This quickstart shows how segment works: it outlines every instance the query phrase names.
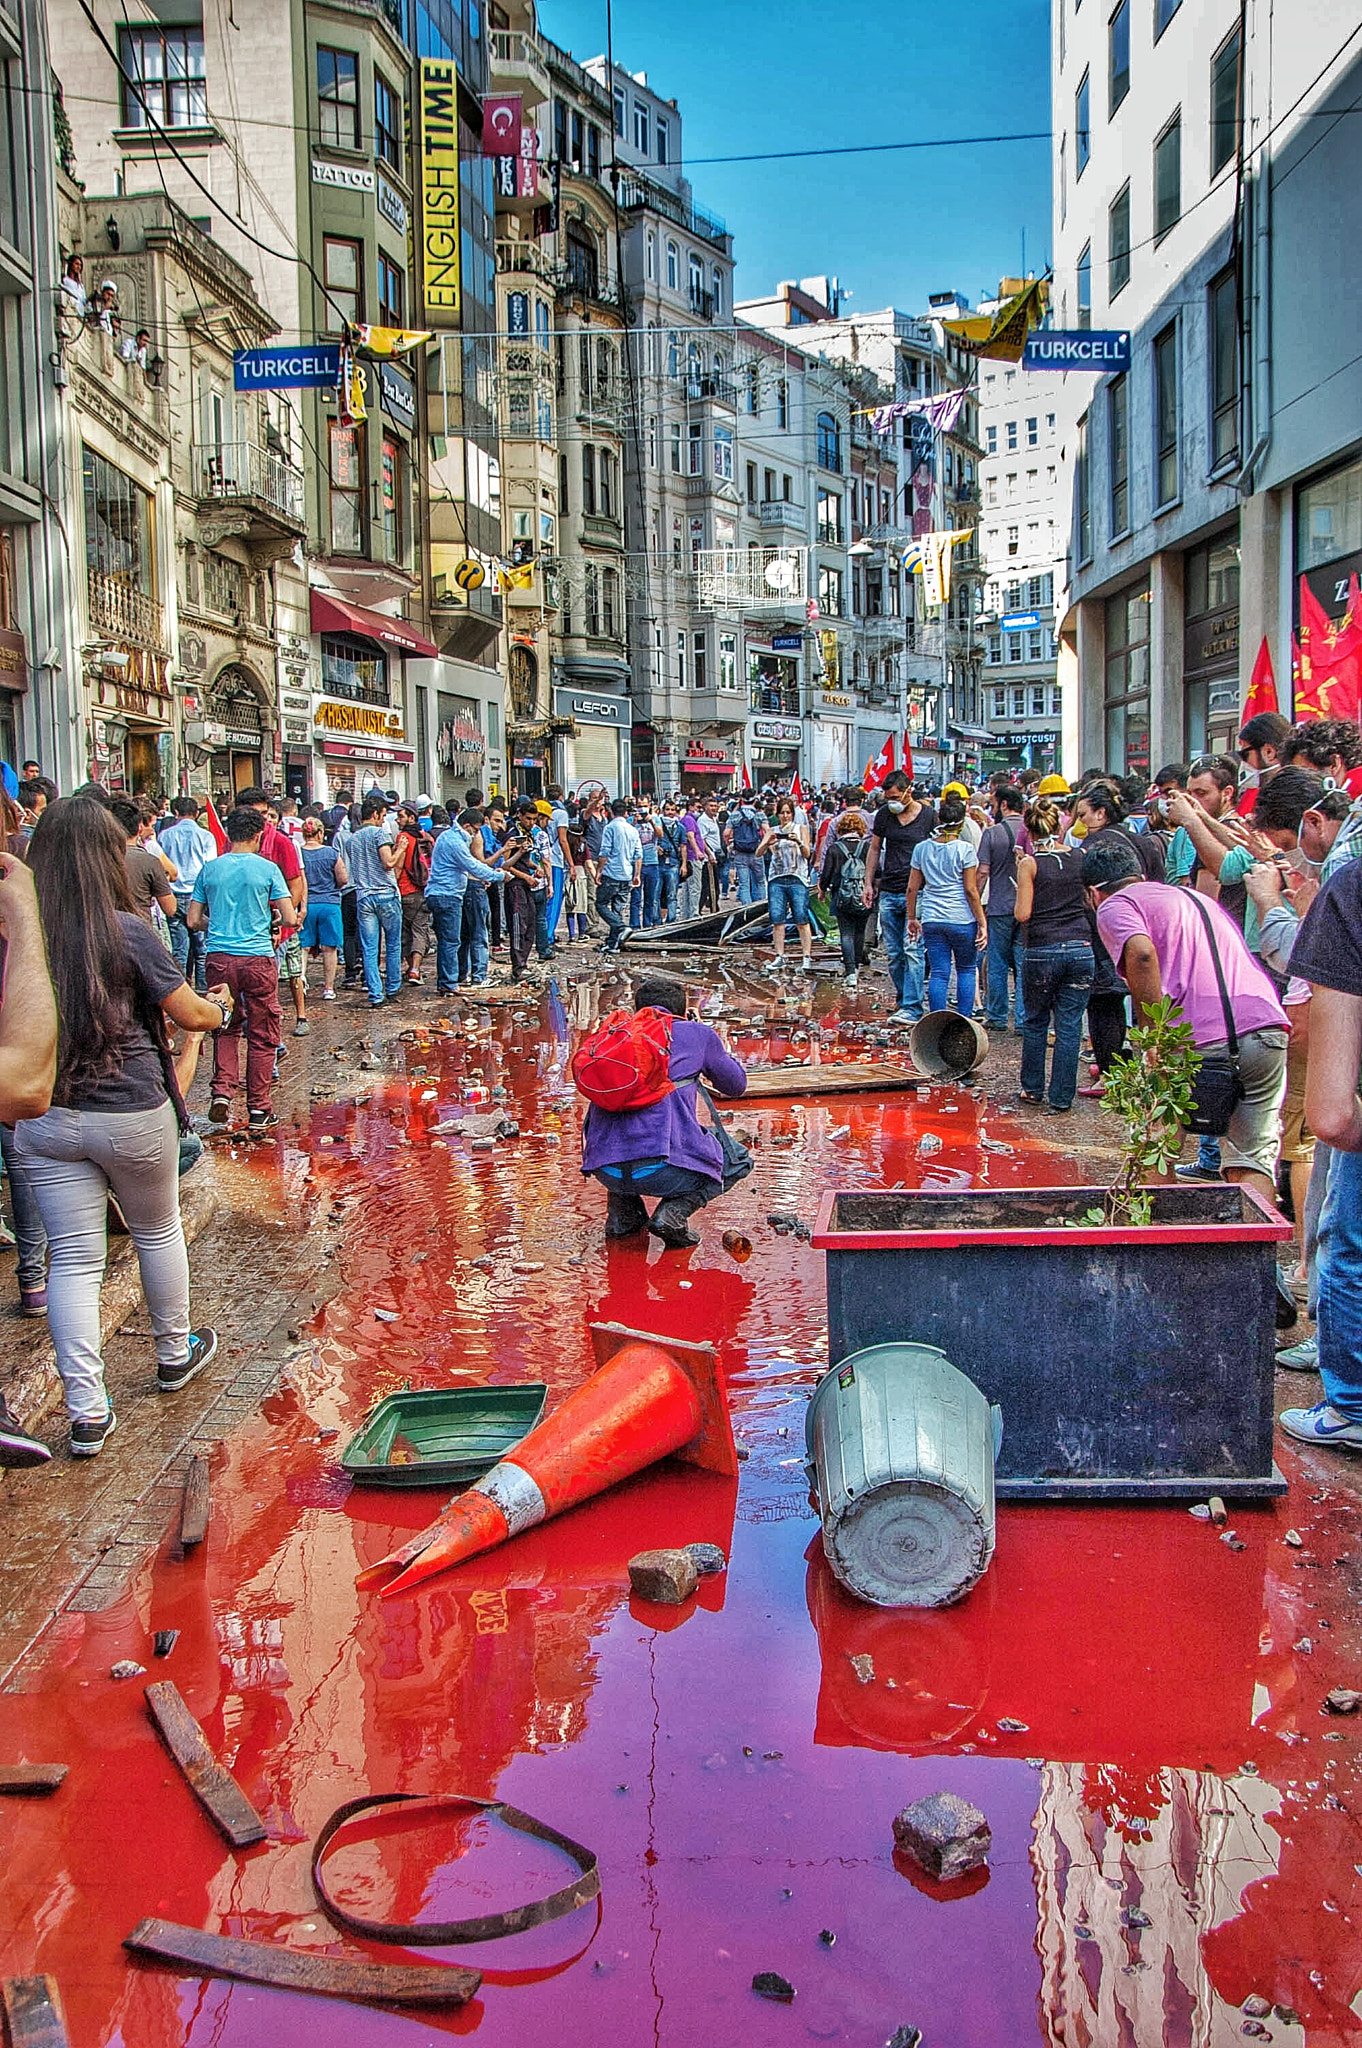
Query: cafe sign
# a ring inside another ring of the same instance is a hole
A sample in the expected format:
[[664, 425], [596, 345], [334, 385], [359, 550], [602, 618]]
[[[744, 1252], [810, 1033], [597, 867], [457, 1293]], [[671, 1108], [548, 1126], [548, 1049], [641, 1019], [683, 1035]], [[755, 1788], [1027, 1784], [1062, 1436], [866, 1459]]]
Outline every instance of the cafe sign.
[[406, 737], [401, 711], [395, 709], [341, 700], [322, 699], [314, 706], [313, 721], [317, 733], [325, 736], [342, 735], [399, 742]]

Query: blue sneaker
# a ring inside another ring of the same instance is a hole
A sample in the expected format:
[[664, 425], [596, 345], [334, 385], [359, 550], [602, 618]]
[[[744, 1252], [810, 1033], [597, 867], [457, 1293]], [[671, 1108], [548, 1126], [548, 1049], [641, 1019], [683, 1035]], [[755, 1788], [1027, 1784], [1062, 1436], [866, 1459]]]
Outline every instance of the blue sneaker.
[[1351, 1420], [1327, 1402], [1322, 1402], [1309, 1409], [1287, 1409], [1278, 1418], [1284, 1431], [1293, 1438], [1306, 1443], [1335, 1446], [1362, 1451], [1362, 1421]]

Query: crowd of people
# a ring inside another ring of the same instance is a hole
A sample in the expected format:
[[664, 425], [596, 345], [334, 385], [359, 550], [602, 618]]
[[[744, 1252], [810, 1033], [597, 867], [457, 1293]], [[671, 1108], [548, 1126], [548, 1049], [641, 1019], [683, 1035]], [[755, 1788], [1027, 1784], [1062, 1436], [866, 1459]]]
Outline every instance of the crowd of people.
[[[202, 1145], [183, 1106], [206, 1037], [212, 1036], [209, 1124], [230, 1126], [244, 1081], [247, 1134], [274, 1128], [273, 1086], [292, 1041], [309, 1034], [308, 994], [383, 1006], [424, 985], [441, 997], [541, 975], [564, 947], [618, 953], [625, 932], [765, 902], [752, 957], [772, 975], [815, 970], [815, 934], [837, 947], [849, 990], [882, 944], [895, 1026], [948, 1007], [1021, 1036], [1020, 1105], [1067, 1114], [1079, 1093], [1097, 1096], [1130, 1031], [1164, 995], [1175, 999], [1203, 1056], [1234, 1063], [1237, 1097], [1226, 1129], [1175, 1170], [1186, 1179], [1240, 1181], [1295, 1208], [1311, 1336], [1280, 1354], [1284, 1366], [1322, 1371], [1324, 1400], [1282, 1418], [1292, 1435], [1362, 1449], [1362, 1105], [1356, 1100], [1362, 1027], [1362, 738], [1348, 721], [1288, 722], [1269, 713], [1246, 724], [1236, 750], [1125, 779], [1096, 768], [1074, 781], [1032, 770], [932, 791], [897, 771], [880, 786], [666, 797], [487, 796], [470, 788], [454, 813], [423, 795], [344, 791], [325, 809], [259, 788], [241, 789], [222, 824], [191, 795], [155, 804], [87, 785], [64, 799], [33, 761], [6, 777], [0, 911], [8, 954], [0, 1016], [0, 1146], [10, 1185], [21, 1313], [48, 1317], [67, 1398], [72, 1454], [93, 1456], [115, 1424], [100, 1366], [98, 1301], [110, 1216], [134, 1238], [156, 1344], [158, 1385], [173, 1394], [213, 1356], [215, 1333], [192, 1327], [177, 1182]], [[641, 1172], [667, 1179], [663, 1242], [692, 1243], [686, 1218], [720, 1188], [722, 1170], [686, 1096], [686, 1113], [642, 1119], [681, 1135], [647, 1160], [593, 1109], [586, 1167], [611, 1187], [610, 1232], [639, 1226]], [[738, 1093], [736, 1064], [682, 1027], [673, 1037], [678, 1074]], [[0, 1414], [0, 1456], [43, 1454]], [[660, 1009], [684, 1022], [684, 988], [658, 983]]]

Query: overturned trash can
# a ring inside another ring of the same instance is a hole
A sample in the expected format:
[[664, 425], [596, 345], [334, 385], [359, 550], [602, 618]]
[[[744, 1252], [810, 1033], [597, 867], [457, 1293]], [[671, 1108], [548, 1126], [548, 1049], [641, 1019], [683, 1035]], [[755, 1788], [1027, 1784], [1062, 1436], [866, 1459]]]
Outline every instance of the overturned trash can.
[[989, 1051], [989, 1037], [981, 1024], [952, 1010], [926, 1013], [912, 1028], [909, 1043], [909, 1059], [919, 1072], [933, 1079], [958, 1081], [973, 1072], [983, 1061]]
[[810, 1401], [806, 1419], [807, 1468], [820, 1513], [824, 1549], [833, 1574], [852, 1594], [884, 1607], [943, 1607], [960, 1599], [980, 1580], [993, 1555], [995, 1536], [994, 1463], [1002, 1432], [1001, 1412], [935, 1347], [905, 1342], [875, 1345], [854, 1353], [824, 1375]]

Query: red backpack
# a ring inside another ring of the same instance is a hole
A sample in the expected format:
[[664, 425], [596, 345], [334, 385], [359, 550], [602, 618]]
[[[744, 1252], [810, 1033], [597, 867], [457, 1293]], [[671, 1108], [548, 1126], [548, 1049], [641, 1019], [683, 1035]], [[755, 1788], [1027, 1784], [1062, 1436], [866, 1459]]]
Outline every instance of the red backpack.
[[577, 1087], [591, 1104], [609, 1112], [624, 1112], [652, 1106], [673, 1090], [669, 1067], [673, 1016], [668, 1012], [647, 1008], [637, 1011], [616, 1010], [578, 1047], [570, 1066]]

